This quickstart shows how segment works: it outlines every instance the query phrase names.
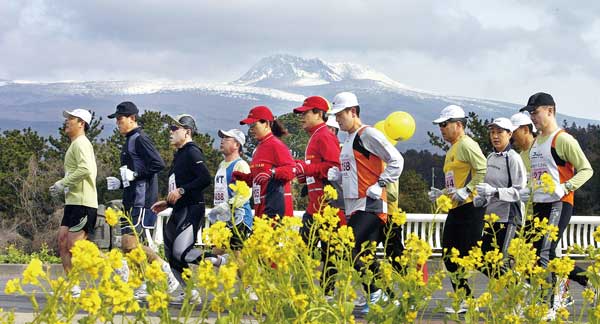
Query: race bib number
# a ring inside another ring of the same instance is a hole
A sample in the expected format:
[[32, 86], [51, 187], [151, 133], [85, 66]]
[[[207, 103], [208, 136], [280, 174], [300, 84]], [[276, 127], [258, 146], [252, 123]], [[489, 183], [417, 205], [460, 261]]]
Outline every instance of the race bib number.
[[540, 185], [541, 181], [540, 179], [544, 173], [548, 173], [550, 171], [543, 165], [540, 165], [536, 166], [532, 166], [531, 173], [532, 180], [538, 185]]
[[170, 175], [168, 179], [168, 192], [170, 192], [176, 189], [175, 175], [174, 173]]
[[255, 204], [260, 204], [261, 200], [261, 186], [257, 184], [253, 184], [252, 188], [253, 198]]
[[445, 187], [448, 189], [454, 189], [456, 186], [455, 182], [454, 173], [453, 171], [447, 171], [445, 175]]
[[226, 200], [226, 193], [222, 190], [215, 188], [214, 199], [214, 205], [220, 204], [225, 202]]
[[454, 171], [447, 171], [445, 177], [446, 175], [446, 189], [452, 189], [456, 188], [456, 183], [454, 180]]

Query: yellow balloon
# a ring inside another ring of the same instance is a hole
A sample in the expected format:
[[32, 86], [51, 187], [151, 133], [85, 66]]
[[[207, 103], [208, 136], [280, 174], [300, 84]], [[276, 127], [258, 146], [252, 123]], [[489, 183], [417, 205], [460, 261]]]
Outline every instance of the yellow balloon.
[[382, 120], [374, 124], [373, 127], [377, 129], [383, 133], [390, 143], [394, 146], [397, 144], [397, 141], [392, 138], [386, 133], [385, 128], [385, 122], [386, 121]]
[[410, 139], [414, 134], [416, 128], [416, 124], [414, 119], [409, 113], [402, 111], [397, 111], [388, 115], [385, 121], [384, 126], [385, 132], [389, 137], [398, 141], [404, 141]]

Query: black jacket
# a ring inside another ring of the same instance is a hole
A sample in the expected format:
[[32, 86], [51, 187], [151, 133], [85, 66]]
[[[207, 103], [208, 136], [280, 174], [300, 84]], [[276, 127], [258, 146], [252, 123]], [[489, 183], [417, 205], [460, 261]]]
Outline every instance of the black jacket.
[[125, 143], [121, 150], [121, 165], [126, 165], [131, 170], [137, 173], [135, 180], [131, 181], [128, 187], [124, 188], [123, 197], [123, 202], [125, 210], [129, 211], [132, 207], [140, 207], [149, 208], [157, 201], [158, 195], [158, 182], [157, 173], [165, 168], [165, 163], [159, 154], [149, 137], [139, 127], [127, 133]]
[[177, 188], [183, 188], [185, 191], [184, 195], [175, 203], [174, 210], [182, 207], [200, 203], [204, 203], [204, 197], [203, 192], [212, 182], [213, 177], [210, 173], [205, 164], [205, 158], [201, 149], [193, 142], [188, 142], [175, 152], [174, 157], [173, 164], [169, 172], [169, 176], [175, 174], [175, 183]]

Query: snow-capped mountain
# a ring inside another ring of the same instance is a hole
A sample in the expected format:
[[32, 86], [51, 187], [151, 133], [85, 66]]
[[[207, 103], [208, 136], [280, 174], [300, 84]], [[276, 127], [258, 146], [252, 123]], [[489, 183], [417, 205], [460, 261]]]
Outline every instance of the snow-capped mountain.
[[[384, 118], [393, 111], [401, 110], [410, 113], [416, 120], [417, 130], [413, 138], [397, 146], [402, 150], [409, 148], [431, 149], [426, 132], [437, 131], [430, 121], [437, 117], [441, 109], [450, 104], [456, 104], [487, 119], [514, 114], [521, 105], [489, 100], [443, 95], [408, 87], [370, 68], [351, 63], [329, 63], [317, 58], [309, 59], [288, 55], [274, 55], [262, 59], [239, 79], [229, 83], [201, 83], [189, 81], [152, 80], [148, 81], [91, 81], [81, 82], [69, 81], [49, 83], [0, 80], [0, 130], [31, 127], [43, 134], [55, 134], [62, 121], [61, 110], [85, 107], [93, 111], [107, 123], [106, 132], [111, 131], [114, 127], [111, 120], [106, 119], [119, 102], [127, 100], [135, 102], [141, 110], [158, 110], [170, 114], [189, 113], [196, 116], [201, 131], [215, 135], [218, 129], [239, 127], [239, 120], [243, 119], [251, 107], [258, 105], [267, 105], [277, 114], [290, 113], [306, 96], [319, 95], [331, 99], [340, 91], [351, 91], [358, 95], [363, 122], [372, 124]], [[559, 119], [583, 125], [599, 122], [559, 115]]]

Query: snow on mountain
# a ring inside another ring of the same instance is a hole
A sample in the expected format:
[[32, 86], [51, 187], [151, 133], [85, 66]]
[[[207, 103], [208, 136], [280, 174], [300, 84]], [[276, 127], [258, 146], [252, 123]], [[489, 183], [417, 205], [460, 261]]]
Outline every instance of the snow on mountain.
[[163, 92], [180, 92], [187, 91], [208, 92], [225, 96], [238, 97], [245, 97], [249, 99], [253, 99], [255, 95], [267, 96], [276, 99], [288, 101], [300, 102], [305, 98], [300, 95], [276, 89], [228, 84], [224, 83], [202, 83], [190, 81], [176, 81], [162, 80], [140, 81], [89, 81], [83, 82], [73, 81], [69, 81], [50, 83], [18, 80], [16, 81], [0, 83], [0, 87], [7, 86], [22, 87], [26, 87], [35, 92], [40, 92], [57, 95], [78, 95], [96, 97], [101, 97], [109, 95], [136, 95], [153, 94]]
[[346, 80], [371, 80], [376, 81], [383, 85], [408, 90], [415, 90], [393, 80], [382, 73], [373, 70], [367, 67], [352, 63], [328, 63], [318, 58], [309, 59], [283, 54], [270, 56], [262, 59], [240, 78], [232, 83], [239, 85], [251, 85], [264, 87], [285, 88], [323, 85]]

